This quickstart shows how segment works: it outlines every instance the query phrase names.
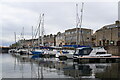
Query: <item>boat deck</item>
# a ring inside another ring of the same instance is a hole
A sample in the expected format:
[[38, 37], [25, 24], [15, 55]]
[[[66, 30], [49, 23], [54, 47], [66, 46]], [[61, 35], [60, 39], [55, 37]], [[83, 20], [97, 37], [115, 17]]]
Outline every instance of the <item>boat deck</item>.
[[113, 56], [109, 57], [83, 57], [73, 58], [74, 62], [78, 62], [87, 63], [85, 62], [94, 63], [100, 63], [105, 62], [103, 63], [116, 62], [120, 62], [120, 56]]
[[113, 56], [109, 57], [79, 57], [77, 58], [84, 59], [120, 59], [120, 56]]

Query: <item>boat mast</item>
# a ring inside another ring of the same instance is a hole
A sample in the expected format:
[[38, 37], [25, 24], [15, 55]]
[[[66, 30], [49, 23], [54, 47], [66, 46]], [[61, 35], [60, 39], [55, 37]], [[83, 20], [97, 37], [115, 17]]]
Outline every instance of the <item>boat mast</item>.
[[42, 42], [42, 46], [44, 46], [44, 14], [42, 14], [42, 21], [41, 34]]
[[24, 43], [24, 26], [21, 33], [21, 46], [23, 49]]
[[83, 9], [84, 3], [82, 3], [81, 13], [80, 22], [79, 28], [80, 26], [81, 37], [80, 42], [82, 38], [82, 42], [84, 46], [84, 42], [82, 30], [81, 28], [82, 24], [83, 13]]
[[22, 31], [19, 39], [20, 39], [20, 47], [21, 49], [23, 45], [22, 36], [23, 34]]
[[16, 47], [14, 48], [17, 48], [16, 37], [16, 32], [14, 32], [15, 40], [15, 42], [16, 46], [15, 44]]
[[78, 13], [78, 4], [76, 4], [76, 45], [78, 45], [78, 33], [79, 35], [78, 26], [78, 16], [79, 18]]
[[23, 41], [24, 39], [24, 26], [23, 28]]
[[23, 28], [23, 47], [25, 42], [24, 33], [24, 26]]
[[40, 46], [40, 31], [41, 19], [41, 13], [40, 15], [40, 20], [38, 28], [38, 46]]

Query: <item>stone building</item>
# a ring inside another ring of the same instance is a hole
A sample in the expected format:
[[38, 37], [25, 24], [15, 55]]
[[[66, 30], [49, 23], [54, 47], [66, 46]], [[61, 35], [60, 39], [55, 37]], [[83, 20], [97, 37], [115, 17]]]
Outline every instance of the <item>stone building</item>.
[[[20, 48], [25, 47], [23, 48], [29, 47], [38, 46], [39, 45], [38, 42], [38, 38], [36, 39], [32, 39], [24, 40], [20, 40], [17, 42], [17, 46]], [[40, 40], [40, 45], [41, 43], [41, 38]]]
[[44, 39], [43, 43], [44, 41], [44, 46], [56, 46], [56, 39], [55, 41], [56, 35], [49, 34], [51, 35], [44, 35]]
[[[37, 39], [33, 39], [25, 40], [25, 45], [30, 47], [34, 46], [38, 46], [39, 45], [38, 42], [38, 37]], [[41, 43], [41, 38], [40, 40], [40, 45]]]
[[65, 33], [58, 32], [56, 36], [56, 46], [60, 46], [65, 45]]
[[65, 30], [65, 44], [68, 45], [76, 45], [74, 44], [83, 45], [92, 45], [91, 39], [93, 31], [94, 30], [83, 28], [75, 28], [71, 29]]
[[17, 46], [22, 47], [30, 47], [37, 46], [35, 47], [39, 46], [55, 46], [56, 44], [56, 39], [55, 41], [56, 35], [49, 34], [51, 35], [44, 35], [43, 39], [43, 43], [45, 44], [42, 45], [42, 39], [41, 35], [38, 42], [38, 38], [34, 39], [23, 40], [19, 40], [18, 43], [19, 45]]
[[115, 45], [120, 45], [120, 21], [116, 21], [114, 24], [106, 25], [100, 29], [95, 32], [93, 36], [95, 37], [94, 42], [96, 46], [102, 46]]

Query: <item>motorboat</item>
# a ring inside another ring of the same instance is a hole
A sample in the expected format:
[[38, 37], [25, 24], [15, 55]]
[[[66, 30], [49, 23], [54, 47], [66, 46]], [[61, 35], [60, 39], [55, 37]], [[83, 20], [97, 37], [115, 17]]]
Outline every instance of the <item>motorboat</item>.
[[80, 47], [78, 48], [74, 49], [76, 50], [68, 50], [68, 53], [63, 53], [61, 50], [59, 54], [56, 55], [61, 59], [66, 59], [76, 57], [76, 58], [79, 57], [108, 57], [112, 56], [112, 54], [108, 54], [106, 50], [102, 47], [92, 47], [94, 48], [90, 47]]
[[78, 56], [83, 57], [108, 57], [112, 56], [112, 54], [108, 54], [106, 50], [102, 47], [92, 47], [94, 48], [90, 47], [83, 47], [79, 48], [76, 48], [74, 55], [74, 57], [80, 57]]

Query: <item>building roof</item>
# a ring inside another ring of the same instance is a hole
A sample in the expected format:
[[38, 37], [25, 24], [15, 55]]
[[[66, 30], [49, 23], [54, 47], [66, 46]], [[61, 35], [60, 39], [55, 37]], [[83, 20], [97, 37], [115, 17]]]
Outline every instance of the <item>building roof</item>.
[[102, 28], [114, 28], [119, 26], [115, 24], [110, 24], [112, 25], [107, 25]]
[[115, 21], [115, 23], [113, 24], [106, 25], [101, 28], [98, 30], [96, 32], [101, 30], [107, 28], [107, 29], [112, 28], [120, 27], [120, 21]]
[[[65, 30], [65, 32], [69, 31], [73, 31], [77, 29], [75, 28], [73, 28], [71, 29]], [[93, 29], [81, 28], [82, 30], [91, 30]], [[76, 28], [78, 29], [80, 29], [80, 28]]]

